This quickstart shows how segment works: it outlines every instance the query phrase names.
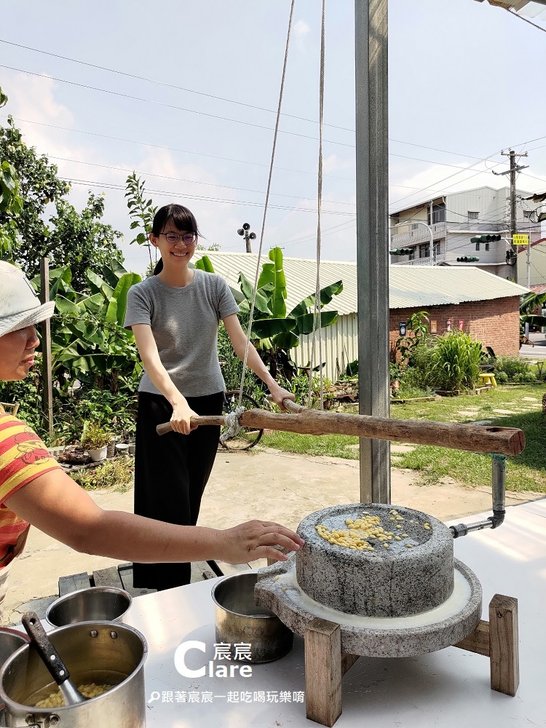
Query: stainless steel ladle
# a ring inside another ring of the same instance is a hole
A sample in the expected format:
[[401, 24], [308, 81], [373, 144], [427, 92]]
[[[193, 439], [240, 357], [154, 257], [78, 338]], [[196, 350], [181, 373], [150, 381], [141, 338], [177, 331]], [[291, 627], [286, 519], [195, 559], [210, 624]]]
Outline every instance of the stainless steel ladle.
[[86, 699], [77, 689], [70, 680], [70, 674], [48, 637], [36, 613], [29, 611], [24, 614], [22, 618], [22, 623], [30, 638], [31, 643], [37, 651], [40, 657], [60, 689], [66, 704], [70, 705], [74, 705], [85, 701]]

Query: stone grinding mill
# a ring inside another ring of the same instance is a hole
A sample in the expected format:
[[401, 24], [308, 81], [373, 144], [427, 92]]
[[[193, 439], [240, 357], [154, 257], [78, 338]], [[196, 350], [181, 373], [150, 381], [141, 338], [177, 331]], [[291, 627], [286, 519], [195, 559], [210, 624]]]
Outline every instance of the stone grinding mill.
[[[492, 516], [480, 522], [449, 527], [429, 515], [405, 507], [374, 503], [333, 506], [308, 515], [297, 528], [306, 545], [288, 560], [259, 570], [255, 593], [257, 605], [270, 609], [294, 632], [305, 639], [305, 686], [307, 718], [331, 727], [342, 712], [342, 676], [359, 657], [410, 657], [454, 646], [487, 656], [490, 662], [491, 689], [514, 696], [519, 682], [517, 599], [496, 594], [489, 604], [489, 621], [482, 620], [482, 586], [473, 572], [453, 556], [453, 540], [472, 531], [500, 526], [504, 520], [505, 455], [518, 455], [524, 448], [524, 434], [518, 429], [431, 422], [407, 421], [308, 410], [291, 402], [284, 402], [293, 414], [277, 414], [251, 409], [238, 416], [241, 425], [318, 434], [333, 432], [423, 444], [433, 444], [476, 452], [492, 453]], [[198, 425], [224, 425], [224, 417], [196, 417]], [[160, 433], [170, 431], [168, 423], [157, 428]]]

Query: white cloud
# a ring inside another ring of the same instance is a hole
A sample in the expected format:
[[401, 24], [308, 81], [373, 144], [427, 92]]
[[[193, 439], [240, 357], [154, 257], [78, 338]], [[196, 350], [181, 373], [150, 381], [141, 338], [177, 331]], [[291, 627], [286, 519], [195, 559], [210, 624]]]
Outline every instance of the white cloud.
[[293, 35], [295, 39], [296, 46], [299, 51], [306, 51], [306, 39], [309, 34], [311, 30], [309, 25], [305, 21], [300, 19], [294, 24], [293, 29]]

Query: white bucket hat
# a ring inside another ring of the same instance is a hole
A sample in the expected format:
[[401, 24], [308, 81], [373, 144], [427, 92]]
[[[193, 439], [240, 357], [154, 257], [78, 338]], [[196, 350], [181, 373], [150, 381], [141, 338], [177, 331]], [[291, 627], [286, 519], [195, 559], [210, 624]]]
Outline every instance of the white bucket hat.
[[0, 336], [38, 323], [52, 316], [55, 305], [54, 301], [41, 304], [32, 287], [22, 270], [11, 264], [0, 260]]

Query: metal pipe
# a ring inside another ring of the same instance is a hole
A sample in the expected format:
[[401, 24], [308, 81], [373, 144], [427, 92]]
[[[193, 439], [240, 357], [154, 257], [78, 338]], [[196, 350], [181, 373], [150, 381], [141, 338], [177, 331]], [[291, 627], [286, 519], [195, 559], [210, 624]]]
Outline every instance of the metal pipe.
[[471, 524], [466, 524], [462, 523], [455, 526], [451, 526], [450, 530], [454, 538], [462, 537], [471, 532], [488, 528], [497, 528], [503, 523], [505, 515], [505, 489], [506, 467], [506, 456], [494, 453], [492, 456], [492, 503], [493, 515], [486, 520]]

